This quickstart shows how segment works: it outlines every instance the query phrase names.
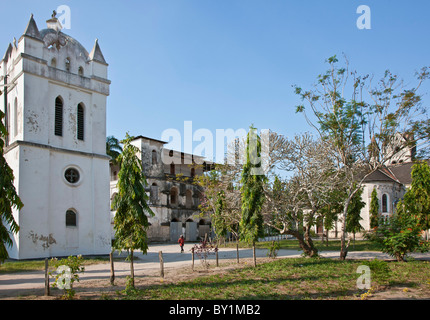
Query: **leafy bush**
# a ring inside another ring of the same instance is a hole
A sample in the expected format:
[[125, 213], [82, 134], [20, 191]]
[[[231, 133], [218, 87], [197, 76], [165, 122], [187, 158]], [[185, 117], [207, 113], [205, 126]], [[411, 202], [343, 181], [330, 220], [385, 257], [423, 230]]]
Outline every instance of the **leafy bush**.
[[379, 245], [382, 251], [396, 258], [397, 261], [404, 261], [406, 254], [416, 251], [425, 252], [429, 249], [428, 243], [424, 242], [421, 235], [422, 229], [415, 218], [405, 213], [397, 213], [385, 220], [381, 219], [378, 227], [376, 227], [370, 232], [366, 234], [366, 237]]
[[214, 244], [210, 242], [206, 241], [202, 241], [200, 244], [196, 244], [192, 247], [191, 251], [195, 253], [200, 260], [204, 268], [207, 269], [209, 268], [209, 262], [207, 261], [208, 257], [212, 254], [215, 254], [218, 250], [217, 246]]
[[[83, 257], [80, 255], [76, 256], [70, 256], [67, 258], [59, 260], [57, 258], [53, 258], [51, 261], [56, 269], [55, 280], [52, 286], [57, 287], [64, 290], [64, 295], [62, 296], [66, 299], [72, 299], [75, 294], [75, 290], [73, 288], [73, 284], [75, 281], [79, 281], [79, 277], [78, 272], [84, 272], [84, 268], [82, 265], [83, 261]], [[51, 277], [53, 274], [51, 271], [50, 273]]]
[[272, 258], [276, 258], [279, 250], [280, 249], [280, 245], [279, 241], [272, 241], [272, 242], [268, 250], [267, 255], [268, 257]]

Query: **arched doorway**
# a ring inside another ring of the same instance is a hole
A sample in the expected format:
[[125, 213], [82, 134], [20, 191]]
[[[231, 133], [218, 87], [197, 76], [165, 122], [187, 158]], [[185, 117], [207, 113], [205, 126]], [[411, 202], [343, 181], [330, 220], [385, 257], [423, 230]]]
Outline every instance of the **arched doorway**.
[[178, 219], [174, 218], [173, 218], [170, 223], [170, 241], [176, 243], [182, 233], [182, 222], [178, 221]]

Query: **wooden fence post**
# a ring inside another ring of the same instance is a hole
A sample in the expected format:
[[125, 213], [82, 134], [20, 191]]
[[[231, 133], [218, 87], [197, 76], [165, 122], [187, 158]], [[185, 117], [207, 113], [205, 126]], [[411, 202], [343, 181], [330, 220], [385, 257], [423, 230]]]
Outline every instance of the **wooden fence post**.
[[255, 242], [253, 242], [253, 253], [254, 267], [256, 267], [256, 249]]
[[195, 257], [194, 254], [195, 256], [194, 249], [194, 248], [192, 248], [192, 269], [194, 272], [194, 261]]
[[109, 256], [110, 258], [110, 284], [113, 285], [114, 285], [115, 276], [114, 273], [114, 265], [113, 252], [110, 252]]
[[45, 258], [45, 296], [49, 296], [50, 295], [49, 280], [49, 259], [47, 258]]
[[164, 278], [164, 262], [163, 258], [162, 251], [159, 251], [159, 255], [160, 267], [160, 277], [163, 278]]

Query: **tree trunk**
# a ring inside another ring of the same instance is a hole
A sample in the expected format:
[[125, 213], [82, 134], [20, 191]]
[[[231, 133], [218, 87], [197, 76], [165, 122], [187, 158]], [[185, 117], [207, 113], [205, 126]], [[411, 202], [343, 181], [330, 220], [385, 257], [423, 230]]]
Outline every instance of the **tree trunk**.
[[253, 241], [253, 255], [254, 267], [256, 267], [256, 252], [255, 241]]
[[340, 260], [342, 260], [342, 261], [346, 259], [346, 255], [347, 255], [350, 243], [350, 239], [349, 238], [348, 242], [343, 251], [341, 250]]
[[289, 234], [297, 238], [300, 247], [303, 251], [306, 256], [308, 256], [313, 257], [318, 255], [318, 250], [314, 247], [313, 242], [308, 235], [308, 239], [305, 239], [306, 235], [305, 236], [301, 233], [297, 231], [293, 230], [289, 230], [285, 232], [285, 233]]
[[328, 247], [329, 243], [329, 230], [327, 230], [326, 237], [326, 247]]
[[133, 250], [131, 250], [130, 264], [131, 280], [131, 285], [134, 289], [134, 263]]
[[237, 239], [236, 246], [236, 250], [237, 262], [239, 265], [239, 244]]
[[307, 227], [305, 231], [305, 239], [309, 248], [311, 251], [311, 257], [316, 256], [318, 255], [318, 251], [314, 244], [310, 234], [311, 227]]
[[[343, 218], [341, 230], [341, 245], [340, 256], [340, 260], [345, 260], [347, 254], [346, 239], [346, 226], [347, 212], [350, 201], [352, 197], [352, 194], [346, 201], [344, 205], [343, 216]], [[349, 246], [349, 241], [348, 244]]]

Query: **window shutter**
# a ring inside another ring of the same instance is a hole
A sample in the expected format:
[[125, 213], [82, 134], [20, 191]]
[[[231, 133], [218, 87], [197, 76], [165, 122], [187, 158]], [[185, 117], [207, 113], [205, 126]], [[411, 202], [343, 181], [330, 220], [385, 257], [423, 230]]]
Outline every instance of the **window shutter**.
[[60, 136], [62, 136], [63, 130], [63, 103], [60, 97], [57, 97], [55, 101], [55, 135]]
[[84, 140], [84, 109], [82, 105], [80, 104], [79, 103], [77, 110], [77, 139], [80, 140]]

